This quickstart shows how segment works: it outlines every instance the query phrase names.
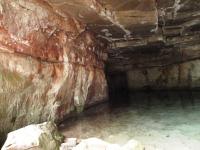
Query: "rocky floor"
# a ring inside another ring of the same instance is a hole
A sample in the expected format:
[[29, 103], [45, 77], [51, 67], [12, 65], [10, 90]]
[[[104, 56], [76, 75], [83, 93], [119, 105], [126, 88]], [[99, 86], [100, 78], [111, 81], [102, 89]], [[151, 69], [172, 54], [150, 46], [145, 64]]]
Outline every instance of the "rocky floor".
[[190, 91], [184, 91], [182, 92], [157, 92], [145, 94], [143, 93], [135, 93], [131, 95], [131, 101], [127, 101], [122, 98], [121, 102], [126, 102], [127, 105], [123, 105], [119, 104], [119, 106], [111, 107], [106, 104], [102, 105], [97, 108], [93, 108], [84, 114], [79, 117], [68, 120], [64, 123], [60, 125], [61, 130], [64, 135], [68, 137], [86, 138], [93, 137], [97, 137], [109, 142], [116, 143], [123, 145], [124, 144], [131, 139], [135, 139], [141, 142], [145, 146], [145, 150], [200, 150], [200, 118], [199, 120], [200, 112], [200, 95], [198, 91], [188, 92]]

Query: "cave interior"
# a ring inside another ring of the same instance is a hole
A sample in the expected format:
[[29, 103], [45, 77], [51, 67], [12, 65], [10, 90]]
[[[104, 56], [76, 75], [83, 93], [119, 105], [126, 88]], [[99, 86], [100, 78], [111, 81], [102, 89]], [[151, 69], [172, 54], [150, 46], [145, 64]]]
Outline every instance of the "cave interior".
[[[195, 141], [190, 140], [188, 145], [198, 145], [191, 150], [198, 149], [200, 137], [193, 132], [200, 133], [199, 122], [197, 118], [199, 102], [200, 72], [200, 0], [194, 0], [40, 0], [0, 0], [0, 86], [0, 99], [1, 103], [0, 110], [0, 134], [4, 135], [8, 132], [28, 124], [54, 120], [62, 125], [64, 120], [64, 132], [66, 136], [72, 135], [72, 131], [76, 132], [76, 120], [79, 128], [91, 128], [100, 132], [94, 125], [99, 120], [105, 121], [105, 125], [101, 129], [106, 131], [100, 137], [107, 139], [107, 134], [112, 131], [123, 130], [117, 127], [117, 123], [128, 121], [122, 117], [120, 121], [114, 119], [113, 123], [107, 120], [118, 114], [130, 112], [129, 119], [135, 119], [137, 123], [131, 121], [127, 126], [127, 131], [108, 140], [118, 142], [123, 139], [128, 139], [132, 136], [140, 140], [144, 140], [146, 145], [151, 144], [142, 132], [146, 132], [150, 135], [154, 136], [157, 131], [161, 132], [172, 139], [163, 144], [164, 148], [173, 141], [173, 132], [167, 128], [175, 127], [176, 121], [181, 124], [177, 130], [188, 131], [186, 137], [191, 136]], [[144, 120], [144, 128], [133, 128], [142, 131], [130, 136], [127, 132], [132, 132], [130, 123], [136, 126], [142, 125]], [[74, 112], [78, 112], [81, 118], [68, 120], [68, 116], [74, 116]], [[102, 111], [101, 104], [107, 105], [109, 101], [109, 110]], [[158, 129], [160, 121], [165, 129], [154, 130], [153, 124]], [[99, 114], [106, 112], [109, 117], [105, 118]], [[178, 146], [174, 150], [185, 146], [176, 141]], [[107, 131], [108, 125], [113, 126], [113, 130]], [[159, 138], [152, 137], [158, 141], [155, 145], [159, 147]], [[181, 136], [175, 137], [184, 140], [189, 139]], [[82, 130], [75, 134], [85, 135]], [[193, 125], [184, 125], [193, 120]], [[146, 125], [153, 120], [152, 127]], [[81, 112], [85, 109], [86, 118]], [[95, 135], [91, 130], [88, 135]], [[188, 120], [183, 115], [190, 116]], [[145, 129], [152, 128], [151, 132]], [[167, 127], [167, 119], [170, 123]], [[70, 127], [71, 131], [65, 129]], [[183, 125], [188, 126], [182, 129]]]

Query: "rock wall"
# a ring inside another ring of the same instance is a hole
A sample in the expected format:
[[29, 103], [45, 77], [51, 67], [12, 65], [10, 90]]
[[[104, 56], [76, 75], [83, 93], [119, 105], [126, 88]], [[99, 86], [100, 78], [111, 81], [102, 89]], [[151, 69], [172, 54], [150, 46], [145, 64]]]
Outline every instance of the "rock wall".
[[200, 60], [196, 60], [190, 61], [182, 63], [174, 64], [172, 64], [168, 66], [160, 67], [148, 68], [138, 69], [132, 70], [127, 72], [127, 78], [130, 90], [146, 90], [153, 89], [162, 90], [183, 89], [198, 89], [200, 86], [200, 72], [199, 70]]
[[73, 18], [66, 14], [62, 14], [43, 1], [39, 0], [0, 0], [0, 88], [0, 136], [1, 134], [28, 124], [42, 122], [49, 120], [62, 120], [64, 116], [73, 111], [82, 111], [84, 107], [92, 105], [107, 99], [107, 84], [104, 73], [104, 60], [106, 60], [106, 55], [105, 53], [106, 45], [95, 38], [92, 33], [85, 30], [85, 26]]

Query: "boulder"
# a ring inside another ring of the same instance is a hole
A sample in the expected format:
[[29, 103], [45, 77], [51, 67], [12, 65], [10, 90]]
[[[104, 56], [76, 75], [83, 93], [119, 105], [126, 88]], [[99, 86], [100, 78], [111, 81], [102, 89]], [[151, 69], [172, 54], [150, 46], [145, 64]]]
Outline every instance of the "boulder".
[[72, 150], [75, 146], [76, 148], [76, 146], [78, 143], [78, 139], [76, 138], [67, 138], [64, 143], [61, 144], [60, 149], [61, 150]]
[[46, 122], [46, 123], [35, 125], [30, 125], [15, 131], [9, 133], [6, 141], [4, 145], [1, 150], [30, 150], [28, 149], [35, 150], [142, 150], [145, 148], [138, 141], [134, 140], [133, 139], [129, 141], [123, 146], [121, 146], [117, 144], [113, 144], [109, 143], [97, 138], [90, 138], [81, 140], [76, 138], [68, 138], [64, 140], [64, 138], [57, 130], [56, 125], [51, 122]]
[[129, 141], [128, 140], [127, 144], [125, 144], [122, 148], [122, 150], [144, 150], [144, 148], [141, 143], [133, 139]]
[[[123, 146], [121, 146], [117, 144], [113, 144], [109, 143], [97, 138], [91, 138], [87, 139], [81, 140], [79, 144], [77, 139], [70, 139], [66, 141], [66, 142], [61, 145], [60, 150], [143, 150], [144, 148], [138, 141], [134, 140], [133, 139], [128, 142]], [[77, 143], [77, 145], [74, 144]]]
[[35, 125], [30, 125], [25, 127], [9, 133], [6, 141], [2, 148], [2, 150], [30, 150], [28, 149], [35, 150], [59, 150], [60, 145], [63, 141], [63, 136], [58, 132], [56, 127], [54, 123], [50, 122], [46, 122], [46, 123]]
[[72, 149], [75, 150], [106, 150], [104, 149], [109, 150], [121, 150], [119, 145], [114, 144], [110, 144], [100, 139], [96, 138], [91, 138], [83, 140], [82, 141], [77, 146]]

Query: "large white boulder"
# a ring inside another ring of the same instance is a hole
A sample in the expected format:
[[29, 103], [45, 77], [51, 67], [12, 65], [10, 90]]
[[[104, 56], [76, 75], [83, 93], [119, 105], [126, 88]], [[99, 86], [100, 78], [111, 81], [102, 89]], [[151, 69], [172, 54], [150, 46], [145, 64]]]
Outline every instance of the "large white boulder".
[[46, 122], [46, 123], [35, 125], [30, 125], [15, 131], [11, 132], [8, 134], [7, 139], [1, 150], [25, 150], [29, 149], [34, 150], [59, 150], [60, 144], [62, 143], [63, 137], [63, 136], [59, 134], [56, 127], [54, 123], [50, 122]]

